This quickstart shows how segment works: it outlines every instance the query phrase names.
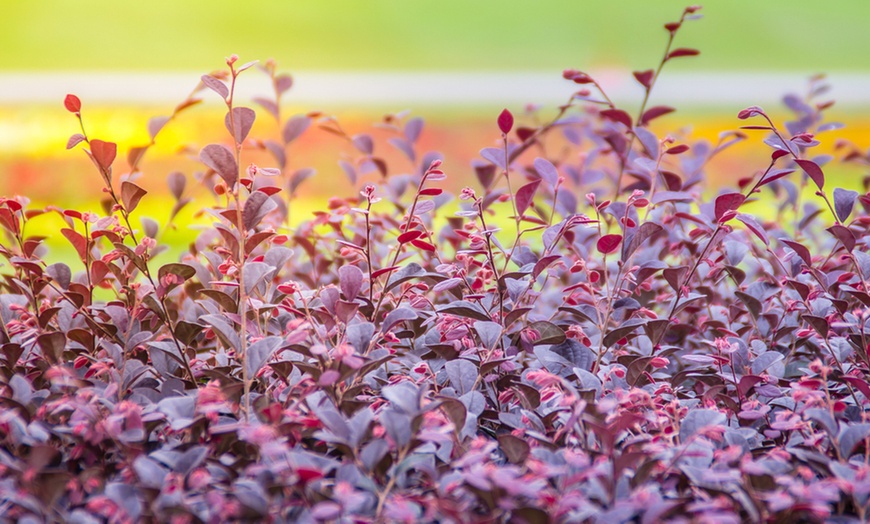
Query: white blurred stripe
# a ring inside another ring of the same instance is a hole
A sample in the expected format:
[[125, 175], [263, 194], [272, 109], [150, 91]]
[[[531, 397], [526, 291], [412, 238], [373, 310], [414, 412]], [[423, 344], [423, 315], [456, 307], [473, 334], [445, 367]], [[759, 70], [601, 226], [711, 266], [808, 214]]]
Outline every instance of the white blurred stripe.
[[[299, 72], [294, 74], [295, 85], [285, 98], [285, 103], [317, 107], [325, 104], [366, 106], [371, 105], [402, 109], [407, 105], [419, 106], [428, 105], [479, 106], [537, 103], [552, 105], [564, 103], [572, 92], [580, 87], [561, 78], [560, 72], [545, 73], [531, 72], [471, 73], [461, 72]], [[181, 101], [198, 83], [199, 73], [75, 73], [57, 72], [35, 73], [8, 73], [0, 73], [0, 104], [10, 104], [42, 102], [59, 104], [67, 93], [75, 93], [88, 103], [176, 103]], [[736, 107], [777, 103], [788, 92], [802, 94], [806, 91], [808, 75], [796, 73], [724, 72], [665, 72], [654, 91], [652, 104], [691, 106]], [[827, 78], [833, 89], [823, 98], [832, 98], [842, 105], [870, 104], [870, 73], [835, 73]], [[640, 101], [642, 91], [628, 71], [591, 71], [617, 103], [631, 103]], [[244, 99], [256, 96], [269, 96], [271, 90], [267, 78], [255, 70], [241, 76], [238, 95]], [[208, 92], [205, 99], [217, 102], [217, 95]]]

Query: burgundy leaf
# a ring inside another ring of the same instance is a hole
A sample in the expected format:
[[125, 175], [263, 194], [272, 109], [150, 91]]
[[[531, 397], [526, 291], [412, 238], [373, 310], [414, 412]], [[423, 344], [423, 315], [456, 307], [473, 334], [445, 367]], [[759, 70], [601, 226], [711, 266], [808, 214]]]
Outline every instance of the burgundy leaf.
[[670, 59], [678, 57], [689, 56], [695, 56], [700, 54], [699, 50], [688, 48], [678, 48], [668, 53], [667, 59]]
[[825, 180], [824, 174], [821, 168], [814, 161], [803, 159], [796, 159], [795, 161], [813, 181], [820, 190], [822, 190], [824, 186]]
[[137, 206], [142, 197], [147, 193], [145, 190], [133, 183], [125, 180], [121, 185], [121, 199], [125, 210], [128, 213], [132, 212]]
[[521, 217], [532, 202], [535, 193], [541, 181], [537, 180], [520, 187], [516, 192], [515, 201], [518, 215]]
[[651, 69], [643, 71], [637, 71], [633, 72], [633, 75], [640, 84], [648, 90], [651, 86], [652, 80], [654, 76], [654, 70]]
[[780, 241], [795, 251], [798, 256], [802, 259], [807, 266], [812, 266], [812, 257], [809, 250], [804, 246], [797, 242], [785, 239], [780, 239]]
[[596, 245], [598, 251], [603, 254], [608, 254], [614, 252], [617, 248], [622, 240], [622, 235], [616, 234], [608, 234], [599, 238]]
[[644, 112], [641, 118], [640, 123], [642, 126], [647, 124], [652, 120], [673, 112], [676, 110], [672, 107], [666, 106], [654, 106]]
[[745, 199], [744, 195], [740, 193], [726, 193], [716, 198], [714, 216], [718, 222], [727, 211], [733, 211], [738, 209]]
[[247, 230], [255, 228], [264, 217], [270, 212], [276, 209], [277, 205], [273, 199], [264, 191], [259, 190], [252, 192], [245, 202], [242, 214], [243, 227]]
[[828, 231], [841, 242], [848, 252], [852, 252], [856, 245], [856, 238], [850, 229], [844, 226], [838, 224], [828, 228]]
[[667, 154], [675, 155], [683, 153], [689, 150], [691, 147], [685, 144], [682, 144], [668, 148], [665, 152]]
[[436, 247], [429, 243], [422, 240], [416, 239], [418, 240], [412, 240], [411, 243], [414, 246], [425, 251], [434, 252], [436, 251]]
[[511, 131], [514, 123], [514, 119], [512, 114], [508, 109], [504, 109], [500, 114], [498, 118], [498, 126], [502, 133], [507, 134]]
[[608, 109], [600, 112], [600, 115], [610, 120], [621, 123], [630, 129], [632, 128], [632, 119], [629, 114], [622, 110], [618, 109]]
[[409, 242], [418, 238], [424, 234], [419, 230], [411, 230], [403, 233], [398, 236], [398, 243], [403, 244]]
[[641, 245], [649, 239], [663, 230], [662, 226], [654, 222], [643, 222], [633, 234], [627, 237], [628, 240], [623, 245], [622, 261], [627, 261]]

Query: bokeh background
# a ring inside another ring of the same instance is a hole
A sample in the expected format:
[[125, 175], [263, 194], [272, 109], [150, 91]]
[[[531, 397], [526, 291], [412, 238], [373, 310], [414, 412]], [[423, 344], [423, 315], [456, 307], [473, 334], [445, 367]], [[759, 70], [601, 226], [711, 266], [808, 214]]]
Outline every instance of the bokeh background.
[[[678, 18], [687, 2], [667, 0], [534, 0], [305, 0], [153, 0], [146, 2], [42, 0], [29, 2], [4, 1], [0, 37], [0, 195], [27, 194], [36, 204], [99, 210], [99, 179], [83, 152], [64, 149], [68, 136], [78, 131], [76, 121], [62, 107], [65, 92], [80, 95], [90, 136], [118, 142], [121, 150], [115, 172], [124, 173], [124, 151], [148, 142], [147, 119], [168, 113], [196, 86], [200, 75], [224, 67], [224, 58], [235, 53], [244, 61], [272, 59], [297, 82], [284, 99], [286, 115], [316, 110], [335, 115], [351, 133], [368, 130], [386, 114], [407, 110], [426, 119], [423, 147], [443, 152], [451, 182], [460, 186], [473, 179], [469, 165], [480, 149], [499, 139], [494, 120], [504, 106], [521, 118], [526, 103], [541, 104], [546, 115], [569, 96], [575, 86], [561, 79], [561, 69], [572, 67], [591, 72], [634, 114], [641, 95], [629, 73], [656, 66], [668, 37], [661, 25]], [[809, 76], [827, 72], [836, 104], [829, 114], [848, 126], [823, 140], [822, 150], [832, 151], [836, 136], [870, 146], [870, 111], [870, 3], [861, 1], [819, 2], [812, 0], [718, 0], [703, 7], [703, 19], [689, 23], [679, 32], [677, 46], [700, 48], [701, 56], [672, 61], [667, 67], [652, 102], [674, 104], [679, 111], [656, 122], [657, 133], [682, 132], [714, 140], [719, 132], [738, 128], [737, 110], [757, 103], [779, 118], [786, 114], [778, 98], [788, 92], [804, 93]], [[207, 102], [185, 113], [160, 135], [156, 146], [143, 163], [141, 183], [150, 193], [139, 209], [159, 221], [168, 213], [164, 182], [169, 171], [180, 170], [189, 176], [200, 167], [188, 153], [224, 136], [223, 111], [215, 95], [206, 92]], [[314, 166], [319, 173], [303, 187], [300, 219], [331, 195], [355, 193], [336, 163], [349, 147], [329, 134], [313, 128], [291, 152], [292, 167]], [[756, 169], [767, 155], [759, 137], [740, 145], [711, 167], [715, 184], [728, 184]], [[264, 74], [252, 70], [242, 76], [243, 96], [267, 94]], [[280, 127], [261, 111], [251, 136], [276, 137]], [[828, 175], [857, 188], [860, 171], [832, 167]], [[194, 234], [183, 227], [164, 238], [181, 246]], [[56, 226], [47, 218], [31, 226], [49, 232]], [[181, 217], [182, 225], [196, 221], [190, 213]]]

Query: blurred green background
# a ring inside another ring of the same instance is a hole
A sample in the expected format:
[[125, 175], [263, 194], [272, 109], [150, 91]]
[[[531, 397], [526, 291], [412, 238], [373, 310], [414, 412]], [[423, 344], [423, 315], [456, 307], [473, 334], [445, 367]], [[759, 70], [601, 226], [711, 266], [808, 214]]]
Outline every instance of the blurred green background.
[[[6, 1], [0, 23], [0, 70], [206, 70], [220, 65], [219, 59], [235, 52], [245, 59], [273, 57], [286, 67], [302, 70], [560, 70], [566, 67], [642, 67], [660, 58], [661, 24], [676, 19], [688, 2], [669, 0], [539, 0], [529, 1], [481, 0], [161, 0], [141, 1], [62, 0]], [[688, 25], [680, 36], [683, 43], [699, 46], [704, 54], [693, 63], [680, 65], [697, 69], [796, 70], [809, 73], [870, 68], [866, 50], [870, 49], [870, 2], [855, 0], [820, 2], [816, 0], [716, 0], [703, 6], [704, 21]]]

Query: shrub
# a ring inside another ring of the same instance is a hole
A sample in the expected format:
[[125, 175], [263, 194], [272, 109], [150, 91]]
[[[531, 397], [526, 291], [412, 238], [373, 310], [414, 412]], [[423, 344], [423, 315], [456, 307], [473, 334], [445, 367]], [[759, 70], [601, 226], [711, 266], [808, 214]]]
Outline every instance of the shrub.
[[[216, 204], [203, 210], [214, 220], [178, 262], [156, 265], [163, 226], [135, 212], [146, 192], [136, 183], [147, 146], [128, 153], [129, 175], [116, 176], [116, 144], [78, 133], [68, 143], [87, 152], [106, 188], [103, 213], [28, 208], [25, 197], [0, 199], [0, 223], [5, 231], [2, 318], [0, 490], [4, 515], [22, 521], [324, 521], [697, 522], [863, 520], [870, 493], [868, 398], [868, 195], [844, 189], [825, 190], [824, 157], [811, 155], [819, 134], [838, 126], [823, 123], [822, 85], [816, 79], [809, 99], [785, 98], [796, 118], [781, 125], [756, 106], [739, 113], [771, 151], [769, 164], [754, 173], [749, 166], [738, 188], [705, 197], [705, 167], [715, 157], [748, 134], [725, 132], [717, 144], [654, 135], [648, 124], [674, 109], [649, 103], [663, 66], [699, 52], [673, 45], [681, 25], [698, 15], [692, 6], [667, 28], [667, 48], [658, 68], [633, 73], [646, 97], [634, 115], [614, 104], [591, 75], [567, 69], [562, 76], [579, 87], [551, 120], [502, 112], [492, 126], [500, 146], [485, 148], [472, 168], [477, 184], [461, 190], [455, 214], [439, 155], [417, 150], [423, 120], [399, 115], [386, 119], [390, 144], [420, 168], [409, 175], [395, 175], [370, 134], [348, 135], [336, 120], [313, 113], [282, 120], [281, 99], [293, 82], [268, 62], [262, 69], [273, 79], [274, 97], [255, 101], [283, 126], [278, 139], [249, 138], [256, 113], [233, 98], [239, 74], [253, 66], [228, 59], [226, 72], [203, 76], [199, 88], [168, 117], [149, 121], [152, 146], [164, 125], [213, 90], [226, 104], [229, 142], [202, 147], [198, 183], [214, 195]], [[287, 215], [297, 188], [314, 170], [291, 165], [288, 147], [313, 124], [344, 139], [356, 153], [340, 164], [361, 192], [332, 200], [314, 218], [292, 228]], [[26, 234], [28, 222], [44, 212], [60, 212], [79, 261], [45, 264], [43, 239]], [[172, 173], [167, 180], [176, 213], [191, 201], [186, 174]], [[269, 152], [274, 167], [242, 166], [256, 149]], [[846, 143], [843, 161], [867, 163], [870, 157]], [[81, 123], [84, 105], [71, 94], [64, 105]]]

